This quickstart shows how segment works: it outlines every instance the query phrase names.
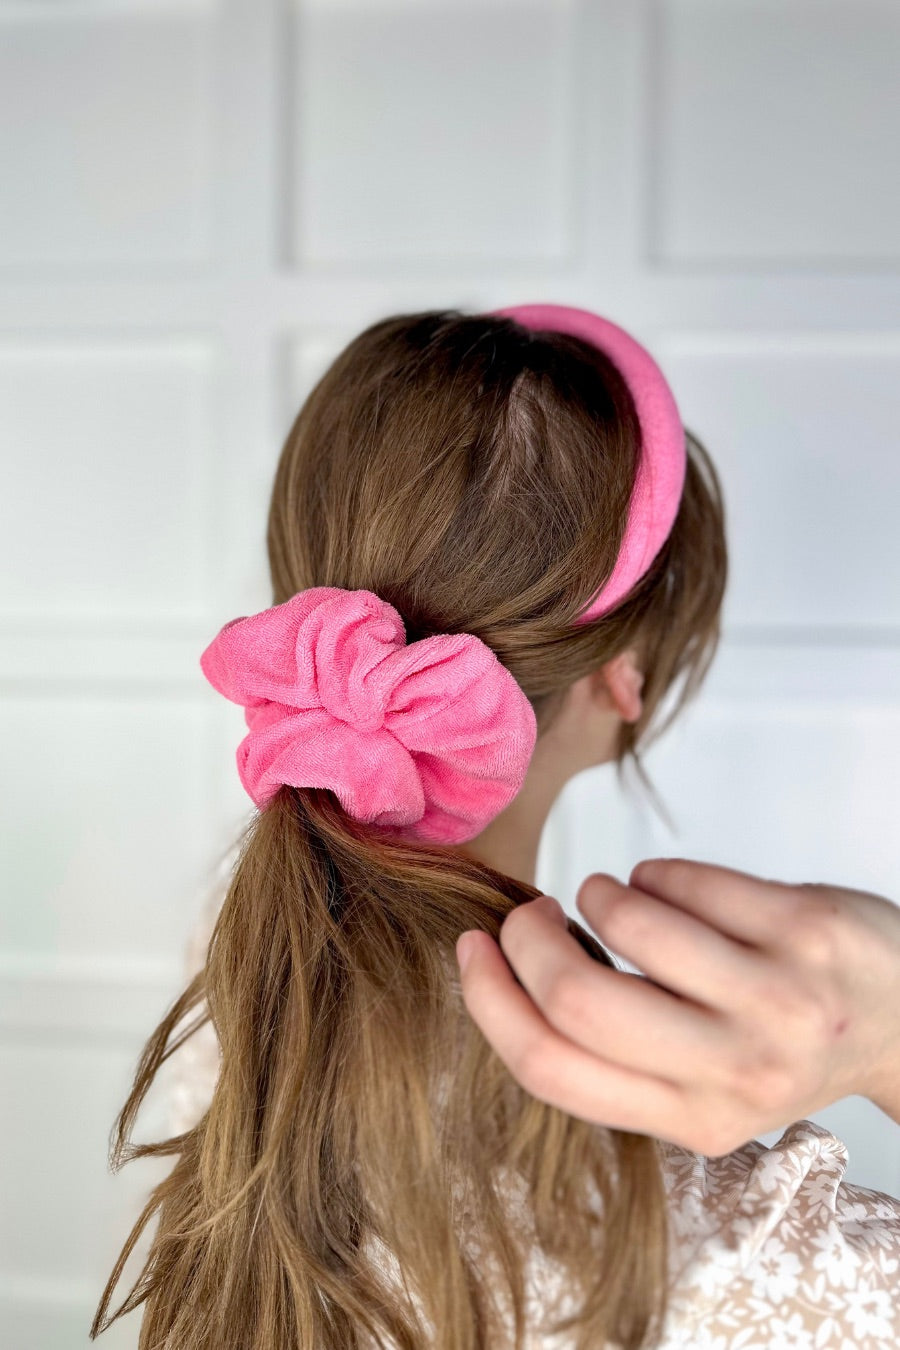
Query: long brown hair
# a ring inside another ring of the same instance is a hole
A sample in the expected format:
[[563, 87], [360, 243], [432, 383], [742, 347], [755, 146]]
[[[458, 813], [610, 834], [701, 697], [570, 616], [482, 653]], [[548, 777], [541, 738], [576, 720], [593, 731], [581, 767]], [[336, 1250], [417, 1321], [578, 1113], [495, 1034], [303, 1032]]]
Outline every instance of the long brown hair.
[[[203, 969], [152, 1033], [114, 1132], [113, 1163], [148, 1154], [173, 1156], [173, 1169], [152, 1192], [109, 1279], [91, 1335], [143, 1303], [140, 1350], [346, 1350], [387, 1343], [408, 1350], [492, 1350], [526, 1334], [525, 1262], [534, 1243], [561, 1272], [577, 1311], [541, 1328], [570, 1331], [578, 1350], [613, 1342], [629, 1350], [655, 1343], [667, 1308], [667, 1205], [657, 1141], [646, 1135], [596, 1126], [535, 1099], [513, 1080], [462, 1003], [454, 947], [462, 930], [480, 927], [496, 938], [507, 913], [540, 891], [474, 860], [434, 845], [399, 843], [347, 816], [330, 790], [283, 787], [247, 826]], [[274, 605], [313, 585], [370, 589], [399, 609], [410, 643], [436, 633], [474, 633], [492, 648], [532, 702], [542, 735], [572, 683], [630, 646], [640, 651], [645, 677], [642, 719], [620, 731], [620, 765], [666, 723], [700, 683], [715, 649], [726, 568], [722, 503], [714, 468], [691, 434], [686, 484], [674, 529], [651, 569], [615, 612], [585, 625], [574, 622], [611, 572], [623, 535], [640, 443], [634, 402], [614, 366], [591, 346], [569, 335], [530, 332], [510, 319], [445, 310], [394, 315], [369, 326], [338, 355], [297, 413], [277, 465], [266, 532]], [[157, 1144], [131, 1144], [135, 1118], [159, 1067], [209, 1015], [221, 1049], [221, 1068], [210, 1105], [194, 1128]], [[108, 1310], [127, 1257], [154, 1217], [158, 1221], [142, 1272], [117, 1313]], [[596, 959], [611, 964], [601, 945], [572, 921], [571, 928]]]

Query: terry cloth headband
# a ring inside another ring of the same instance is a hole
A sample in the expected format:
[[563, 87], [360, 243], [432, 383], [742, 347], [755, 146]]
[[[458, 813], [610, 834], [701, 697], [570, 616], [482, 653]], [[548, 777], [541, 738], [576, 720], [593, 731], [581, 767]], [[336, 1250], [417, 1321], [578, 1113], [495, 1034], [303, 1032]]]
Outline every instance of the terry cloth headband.
[[[475, 838], [520, 792], [536, 742], [538, 724], [529, 698], [492, 649], [474, 634], [438, 634], [407, 644], [403, 619], [397, 609], [368, 589], [310, 587], [259, 613], [229, 621], [200, 656], [201, 670], [214, 689], [244, 708], [249, 731], [237, 749], [238, 774], [247, 792], [260, 808], [284, 785], [331, 789], [349, 816], [403, 838], [450, 845]], [[641, 426], [641, 450], [625, 536], [613, 574], [576, 622], [584, 622], [612, 610], [649, 567], [673, 526], [687, 459], [684, 434], [672, 395], [651, 356], [621, 328], [587, 311], [545, 303], [494, 311], [530, 327], [571, 333], [597, 345], [613, 360], [631, 390]]]
[[589, 310], [548, 303], [519, 305], [489, 312], [496, 315], [511, 318], [531, 330], [550, 330], [573, 335], [597, 347], [612, 361], [626, 382], [635, 405], [641, 432], [641, 450], [624, 539], [613, 572], [592, 602], [575, 621], [580, 624], [597, 618], [613, 609], [647, 571], [672, 530], [682, 494], [686, 468], [686, 437], [674, 396], [661, 371], [649, 352], [622, 328]]

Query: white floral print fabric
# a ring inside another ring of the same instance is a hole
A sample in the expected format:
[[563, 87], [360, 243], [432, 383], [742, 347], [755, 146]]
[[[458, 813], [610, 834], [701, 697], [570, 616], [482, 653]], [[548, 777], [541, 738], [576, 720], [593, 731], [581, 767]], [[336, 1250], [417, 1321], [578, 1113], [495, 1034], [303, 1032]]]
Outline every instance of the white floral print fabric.
[[[802, 1120], [790, 1124], [771, 1148], [755, 1140], [721, 1158], [707, 1158], [662, 1141], [661, 1155], [670, 1203], [670, 1306], [658, 1350], [900, 1350], [900, 1199], [842, 1180], [849, 1159], [845, 1143], [815, 1122]], [[219, 1063], [217, 1040], [209, 1023], [173, 1057], [173, 1125], [179, 1132], [198, 1120], [211, 1096]], [[560, 1274], [536, 1251], [527, 1276], [530, 1295], [529, 1324], [538, 1328], [552, 1306], [557, 1315], [574, 1311], [560, 1292]], [[213, 897], [202, 918], [188, 952], [191, 973], [200, 967], [219, 901]], [[571, 1339], [542, 1330], [526, 1343], [526, 1350], [569, 1350]]]
[[693, 1350], [890, 1350], [900, 1348], [900, 1199], [843, 1181], [849, 1155], [844, 1142], [813, 1121], [800, 1120], [789, 1125], [771, 1148], [755, 1140], [721, 1158], [709, 1158], [663, 1144], [676, 1277], [670, 1314], [671, 1327], [665, 1350], [688, 1346]]

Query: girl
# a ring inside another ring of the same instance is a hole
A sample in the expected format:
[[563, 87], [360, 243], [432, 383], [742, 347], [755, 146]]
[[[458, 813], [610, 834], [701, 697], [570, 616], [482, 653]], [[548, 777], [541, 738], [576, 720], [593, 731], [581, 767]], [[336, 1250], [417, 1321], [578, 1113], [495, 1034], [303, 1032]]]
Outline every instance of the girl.
[[[699, 1329], [736, 1270], [720, 1247], [713, 1277], [683, 1258], [714, 1233], [740, 1192], [731, 1175], [719, 1189], [696, 1154], [646, 1135], [596, 1126], [531, 1097], [512, 1077], [464, 1010], [454, 950], [460, 933], [476, 927], [496, 938], [507, 913], [538, 895], [533, 873], [540, 829], [564, 781], [592, 763], [632, 761], [698, 688], [715, 650], [726, 571], [722, 500], [706, 451], [681, 425], [671, 393], [651, 357], [618, 327], [590, 312], [543, 304], [472, 317], [455, 310], [396, 315], [367, 327], [337, 358], [300, 409], [276, 468], [267, 532], [273, 607], [227, 625], [202, 655], [203, 673], [221, 693], [245, 707], [249, 731], [238, 751], [238, 773], [259, 810], [246, 830], [202, 968], [148, 1042], [117, 1126], [116, 1159], [152, 1153], [176, 1159], [133, 1229], [102, 1298], [91, 1334], [143, 1303], [141, 1350], [352, 1350], [379, 1346], [468, 1350], [551, 1345], [579, 1350], [701, 1344]], [[139, 1148], [128, 1143], [136, 1114], [161, 1064], [210, 1017], [222, 1056], [217, 1081], [200, 1118], [174, 1138]], [[158, 1220], [141, 1278], [113, 1317], [110, 1301], [129, 1251], [152, 1219]], [[876, 1214], [877, 1194], [848, 1187], [900, 1256], [900, 1208]], [[593, 937], [578, 928], [579, 941], [598, 962], [615, 964]], [[745, 1174], [763, 1147], [741, 1151]]]

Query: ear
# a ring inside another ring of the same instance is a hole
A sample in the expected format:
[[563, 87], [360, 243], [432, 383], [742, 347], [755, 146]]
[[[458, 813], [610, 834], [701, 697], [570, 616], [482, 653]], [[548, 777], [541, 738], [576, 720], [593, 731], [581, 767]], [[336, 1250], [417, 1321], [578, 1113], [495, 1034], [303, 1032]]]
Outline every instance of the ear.
[[636, 652], [630, 648], [603, 665], [598, 673], [600, 677], [600, 690], [604, 693], [609, 706], [613, 708], [624, 722], [635, 723], [641, 715], [643, 707], [641, 693], [644, 680], [643, 672], [638, 668]]

